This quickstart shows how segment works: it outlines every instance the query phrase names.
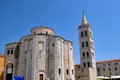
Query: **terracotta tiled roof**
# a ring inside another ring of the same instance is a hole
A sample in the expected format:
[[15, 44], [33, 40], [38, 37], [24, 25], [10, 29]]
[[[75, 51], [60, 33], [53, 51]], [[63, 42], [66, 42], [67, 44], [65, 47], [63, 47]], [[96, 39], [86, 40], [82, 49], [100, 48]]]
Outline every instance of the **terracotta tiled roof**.
[[[106, 63], [119, 62], [120, 62], [120, 59], [115, 59], [117, 60], [111, 60], [99, 61], [95, 63], [97, 64], [101, 64]], [[80, 64], [75, 64], [75, 66], [80, 66]]]
[[80, 66], [80, 64], [75, 64], [75, 66]]
[[0, 54], [0, 57], [5, 57], [5, 55], [4, 54]]
[[100, 64], [107, 63], [118, 62], [120, 62], [120, 59], [115, 59], [117, 60], [109, 60], [96, 62], [96, 64]]

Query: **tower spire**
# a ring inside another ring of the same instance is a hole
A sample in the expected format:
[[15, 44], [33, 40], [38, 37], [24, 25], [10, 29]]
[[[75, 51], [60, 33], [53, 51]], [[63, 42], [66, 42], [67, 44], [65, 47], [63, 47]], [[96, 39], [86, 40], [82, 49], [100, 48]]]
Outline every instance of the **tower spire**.
[[80, 76], [80, 80], [96, 80], [96, 63], [95, 56], [94, 45], [93, 41], [94, 42], [92, 35], [92, 29], [87, 21], [84, 11], [83, 10], [83, 14], [82, 18], [83, 16], [81, 26], [80, 25], [78, 29], [79, 33], [79, 41], [80, 45], [79, 43], [80, 49], [80, 60], [81, 66], [80, 70], [81, 72]]
[[88, 24], [88, 22], [85, 15], [85, 11], [83, 9], [83, 14], [81, 26], [82, 25]]

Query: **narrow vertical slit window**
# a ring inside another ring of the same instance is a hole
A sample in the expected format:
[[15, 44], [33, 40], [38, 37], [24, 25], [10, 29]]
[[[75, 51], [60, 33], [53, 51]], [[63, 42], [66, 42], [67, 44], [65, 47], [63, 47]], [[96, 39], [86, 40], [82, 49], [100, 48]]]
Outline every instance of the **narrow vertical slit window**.
[[72, 68], [72, 70], [72, 76], [74, 73]]
[[86, 63], [88, 64], [88, 67], [90, 67], [90, 62]]
[[10, 50], [8, 50], [7, 53], [8, 56], [10, 54]]
[[48, 31], [46, 31], [46, 36], [48, 33]]
[[105, 71], [105, 68], [103, 68], [103, 71]]
[[85, 58], [85, 52], [83, 52], [83, 58]]
[[88, 36], [88, 34], [86, 30], [85, 32], [85, 36]]
[[84, 42], [82, 42], [82, 48], [84, 48]]
[[109, 71], [111, 71], [111, 68], [109, 68]]
[[100, 72], [100, 69], [98, 67], [97, 71]]
[[54, 48], [54, 43], [52, 45]]
[[11, 50], [11, 54], [13, 54], [13, 50]]
[[59, 68], [58, 72], [59, 70], [59, 74], [61, 74], [61, 69]]
[[69, 74], [69, 70], [67, 68], [66, 72], [67, 76]]
[[89, 52], [87, 52], [87, 57], [89, 57]]
[[84, 37], [84, 35], [82, 31], [81, 33], [81, 37]]
[[84, 61], [83, 65], [84, 69], [86, 67], [86, 63]]
[[86, 47], [90, 46], [88, 45], [88, 41], [86, 41]]

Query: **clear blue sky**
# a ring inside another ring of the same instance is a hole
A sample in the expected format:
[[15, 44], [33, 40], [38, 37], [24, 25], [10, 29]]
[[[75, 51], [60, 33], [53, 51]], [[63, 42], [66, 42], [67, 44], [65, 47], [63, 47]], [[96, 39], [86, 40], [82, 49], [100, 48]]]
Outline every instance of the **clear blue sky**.
[[119, 59], [120, 57], [120, 0], [0, 0], [0, 53], [4, 53], [5, 48], [5, 44], [7, 43], [19, 41], [19, 39], [23, 36], [30, 34], [30, 29], [37, 26], [42, 25], [48, 26], [55, 30], [56, 31], [56, 35], [61, 36], [66, 39], [72, 41], [74, 44], [74, 54], [75, 64], [80, 62], [79, 55], [79, 51], [78, 32], [78, 27], [81, 23], [82, 15], [82, 11], [85, 10], [86, 16], [89, 23], [92, 26], [93, 30], [94, 41], [95, 47], [96, 59], [97, 61], [113, 59]]

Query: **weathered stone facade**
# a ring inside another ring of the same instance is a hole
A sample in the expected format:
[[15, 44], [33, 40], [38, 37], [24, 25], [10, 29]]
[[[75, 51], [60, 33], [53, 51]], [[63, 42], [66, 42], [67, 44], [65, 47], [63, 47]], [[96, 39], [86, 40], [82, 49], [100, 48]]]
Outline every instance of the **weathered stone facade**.
[[[109, 60], [96, 62], [96, 68], [97, 74], [96, 72], [97, 76], [97, 80], [120, 80], [120, 59], [115, 59], [117, 60]], [[81, 73], [82, 73], [81, 69], [81, 65], [80, 64], [76, 64], [75, 67], [75, 80], [80, 80], [80, 79], [82, 75]]]
[[79, 35], [79, 41], [80, 45], [79, 43], [80, 47], [80, 56], [81, 68], [79, 69], [80, 71], [80, 75], [79, 73], [80, 77], [79, 80], [96, 80], [96, 65], [95, 56], [94, 47], [94, 43], [92, 34], [92, 30], [90, 26], [87, 21], [86, 16], [85, 18], [85, 14], [83, 14], [83, 17], [81, 25], [78, 27]]
[[[6, 47], [5, 56], [6, 54], [6, 65], [5, 80], [12, 74], [12, 76], [24, 76], [25, 78], [25, 80], [69, 80], [67, 79], [75, 80], [74, 75], [74, 59], [73, 54], [74, 56], [73, 49], [73, 43], [70, 41], [66, 40], [63, 38], [55, 35], [55, 31], [48, 27], [40, 26], [41, 27], [36, 27], [31, 30], [31, 34], [26, 36], [22, 37], [19, 42], [11, 43], [7, 44]], [[11, 66], [9, 67], [8, 68], [8, 63]]]
[[111, 60], [101, 61], [96, 63], [97, 76], [98, 80], [100, 78], [105, 79], [103, 78], [109, 79], [120, 80], [120, 59], [115, 59], [117, 60]]

